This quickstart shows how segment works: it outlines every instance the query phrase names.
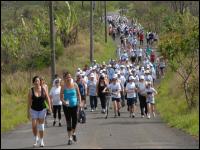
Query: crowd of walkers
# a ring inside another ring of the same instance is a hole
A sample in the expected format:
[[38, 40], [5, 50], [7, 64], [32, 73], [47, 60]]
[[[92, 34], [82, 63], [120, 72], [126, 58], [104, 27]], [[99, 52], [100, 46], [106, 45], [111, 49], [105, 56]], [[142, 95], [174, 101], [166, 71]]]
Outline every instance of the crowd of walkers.
[[[61, 109], [63, 108], [64, 115], [66, 120], [68, 137], [68, 144], [71, 145], [72, 143], [77, 141], [76, 132], [76, 128], [78, 120], [79, 109], [90, 109], [91, 113], [98, 110], [98, 99], [100, 99], [101, 107], [101, 113], [106, 114], [106, 103], [108, 100], [108, 94], [110, 94], [113, 106], [114, 114], [114, 118], [120, 117], [120, 111], [126, 101], [128, 117], [134, 118], [137, 117], [136, 113], [138, 109], [138, 101], [142, 119], [146, 116], [147, 120], [151, 118], [151, 113], [155, 118], [155, 99], [154, 97], [157, 93], [154, 87], [156, 78], [164, 75], [165, 63], [164, 58], [156, 56], [155, 52], [152, 48], [153, 41], [158, 40], [152, 32], [147, 32], [146, 37], [146, 48], [144, 41], [144, 31], [142, 27], [134, 23], [128, 24], [128, 19], [124, 17], [116, 19], [118, 20], [109, 19], [109, 34], [115, 39], [117, 34], [121, 41], [116, 50], [117, 60], [110, 59], [107, 63], [103, 62], [98, 64], [95, 59], [89, 68], [86, 64], [84, 68], [77, 68], [74, 78], [69, 72], [63, 72], [63, 79], [56, 75], [49, 93], [48, 87], [43, 77], [36, 76], [32, 79], [34, 85], [29, 92], [28, 111], [28, 117], [32, 119], [32, 129], [34, 137], [34, 146], [39, 145], [44, 147], [43, 136], [46, 123], [47, 126], [47, 114], [53, 112], [53, 126], [55, 126], [57, 122], [57, 113], [58, 115], [58, 124], [61, 128]], [[86, 103], [87, 96], [89, 99], [89, 104]]]

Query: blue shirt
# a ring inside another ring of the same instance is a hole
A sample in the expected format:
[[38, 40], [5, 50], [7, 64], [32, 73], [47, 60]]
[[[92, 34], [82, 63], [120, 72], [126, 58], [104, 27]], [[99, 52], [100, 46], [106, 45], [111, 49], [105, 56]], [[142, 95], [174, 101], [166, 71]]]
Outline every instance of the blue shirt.
[[89, 79], [88, 83], [89, 93], [90, 96], [96, 96], [96, 84], [98, 84], [94, 81], [90, 81]]
[[78, 102], [76, 90], [75, 88], [70, 88], [70, 89], [66, 87], [66, 86], [65, 84], [64, 91], [64, 101], [67, 101], [68, 99], [69, 103], [69, 107], [72, 107], [77, 106]]

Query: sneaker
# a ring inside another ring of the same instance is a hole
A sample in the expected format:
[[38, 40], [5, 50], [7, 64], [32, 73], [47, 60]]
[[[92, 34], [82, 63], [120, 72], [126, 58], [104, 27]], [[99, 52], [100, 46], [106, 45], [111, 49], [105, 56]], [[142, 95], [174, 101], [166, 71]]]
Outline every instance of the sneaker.
[[33, 147], [36, 147], [38, 143], [38, 139], [39, 141], [38, 137], [34, 137], [34, 142]]
[[76, 143], [77, 139], [76, 135], [72, 135], [73, 141], [75, 141]]
[[68, 145], [72, 145], [72, 140], [68, 140]]
[[61, 123], [59, 123], [59, 127], [62, 127]]
[[135, 118], [135, 114], [133, 112], [132, 117], [133, 118]]
[[147, 114], [147, 119], [150, 119], [150, 114]]
[[141, 118], [144, 118], [144, 115], [141, 115]]
[[55, 120], [53, 123], [53, 126], [55, 126], [56, 122]]
[[154, 111], [153, 113], [153, 117], [155, 117], [156, 116]]
[[118, 116], [120, 116], [120, 112], [118, 110]]
[[91, 112], [94, 112], [93, 108], [92, 110], [91, 108]]
[[43, 140], [40, 140], [40, 145], [39, 143], [40, 147], [44, 147], [44, 143]]

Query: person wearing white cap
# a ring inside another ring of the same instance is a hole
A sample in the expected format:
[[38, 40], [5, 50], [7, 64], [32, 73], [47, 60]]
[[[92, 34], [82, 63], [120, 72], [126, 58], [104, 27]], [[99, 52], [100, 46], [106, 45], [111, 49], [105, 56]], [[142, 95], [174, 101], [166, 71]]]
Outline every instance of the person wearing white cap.
[[107, 70], [107, 73], [108, 77], [110, 83], [112, 79], [114, 74], [115, 74], [115, 71], [109, 63]]
[[153, 79], [151, 74], [150, 76], [150, 70], [146, 70], [145, 73], [145, 80], [148, 81], [149, 81], [153, 83]]
[[152, 111], [154, 118], [155, 116], [155, 103], [154, 94], [157, 94], [157, 91], [152, 87], [152, 83], [151, 82], [147, 82], [146, 90], [145, 91], [146, 95], [147, 109], [148, 110], [147, 114], [147, 118], [150, 119], [150, 114]]
[[96, 92], [97, 88], [96, 90], [97, 81], [93, 79], [95, 78], [95, 76], [92, 72], [90, 75], [90, 78], [87, 85], [87, 95], [90, 96], [90, 100], [91, 112], [92, 112], [96, 109], [97, 105], [97, 90]]
[[130, 118], [132, 114], [133, 119], [135, 117], [136, 105], [137, 101], [136, 94], [136, 89], [137, 91], [136, 86], [134, 82], [134, 80], [135, 78], [132, 76], [130, 76], [129, 79], [129, 81], [126, 86], [125, 90], [127, 94], [127, 101], [128, 109], [130, 113]]
[[86, 91], [87, 92], [86, 88], [87, 89], [86, 83], [82, 76], [82, 74], [78, 74], [76, 78], [76, 82], [79, 88], [80, 94], [81, 94], [81, 98], [82, 102], [81, 107], [85, 107], [83, 108], [87, 109], [86, 104], [86, 93], [87, 95]]
[[137, 89], [140, 103], [141, 116], [143, 119], [144, 115], [144, 108], [145, 110], [146, 115], [147, 113], [147, 106], [145, 94], [146, 86], [144, 78], [144, 75], [141, 75], [140, 78], [140, 82], [138, 84], [138, 91]]
[[114, 108], [114, 112], [115, 116], [113, 117], [117, 117], [117, 114], [116, 114], [118, 111], [118, 116], [120, 116], [120, 111], [119, 111], [121, 107], [120, 101], [121, 95], [120, 96], [121, 86], [119, 82], [118, 83], [118, 78], [117, 74], [115, 74], [113, 75], [113, 79], [112, 84], [111, 82], [108, 86], [108, 90], [109, 88], [112, 94], [111, 96], [112, 98]]
[[118, 78], [119, 83], [120, 81], [121, 89], [122, 89], [120, 93], [121, 93], [122, 107], [124, 107], [125, 103], [125, 95], [124, 91], [125, 87], [124, 87], [126, 80], [126, 79], [123, 74], [122, 76], [120, 73], [120, 71], [117, 72]]

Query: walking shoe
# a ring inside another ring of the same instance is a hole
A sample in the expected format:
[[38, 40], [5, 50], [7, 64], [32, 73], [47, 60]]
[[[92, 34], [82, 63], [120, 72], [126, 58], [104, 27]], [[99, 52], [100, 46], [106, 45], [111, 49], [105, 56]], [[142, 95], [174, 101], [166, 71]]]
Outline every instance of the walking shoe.
[[37, 136], [35, 137], [34, 138], [34, 142], [33, 147], [36, 147], [38, 143], [38, 139], [39, 140]]
[[144, 115], [141, 115], [141, 118], [144, 118]]
[[135, 114], [133, 112], [132, 117], [133, 118], [135, 118]]
[[55, 126], [56, 122], [55, 120], [53, 123], [53, 126]]
[[39, 145], [40, 147], [44, 147], [44, 143], [43, 140], [40, 139], [39, 142], [40, 144]]
[[91, 108], [91, 112], [94, 112], [93, 108], [92, 110]]
[[75, 141], [76, 143], [77, 139], [76, 135], [72, 135], [73, 141]]
[[62, 126], [60, 122], [59, 125], [60, 128]]
[[118, 116], [120, 116], [120, 112], [118, 110]]
[[72, 145], [72, 140], [69, 139], [68, 141], [68, 145]]
[[147, 119], [150, 119], [150, 114], [147, 114]]
[[155, 117], [156, 116], [154, 111], [153, 113], [153, 117]]

